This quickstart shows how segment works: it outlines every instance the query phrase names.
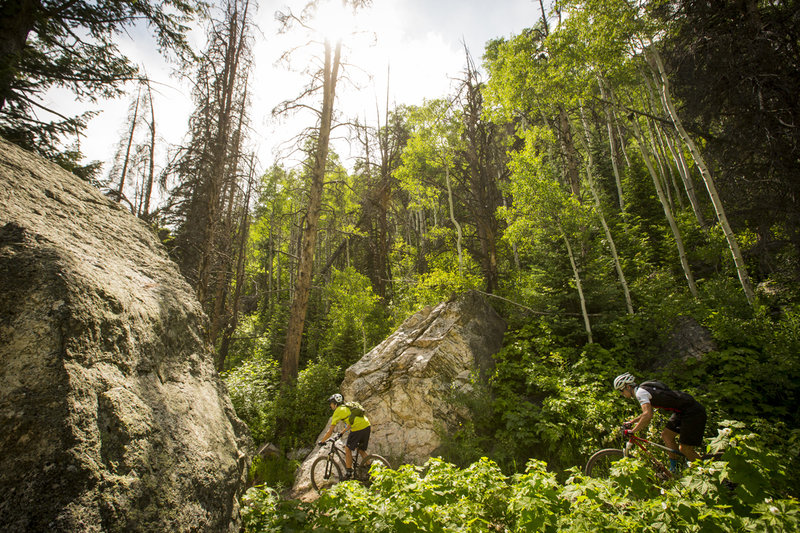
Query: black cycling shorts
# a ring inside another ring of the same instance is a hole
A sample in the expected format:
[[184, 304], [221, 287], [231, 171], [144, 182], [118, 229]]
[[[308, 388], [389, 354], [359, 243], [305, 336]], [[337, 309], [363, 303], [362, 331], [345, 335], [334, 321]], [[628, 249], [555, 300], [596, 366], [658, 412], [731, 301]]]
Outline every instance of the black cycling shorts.
[[699, 403], [694, 406], [680, 413], [677, 412], [672, 414], [665, 427], [674, 432], [680, 434], [680, 443], [685, 445], [694, 446], [701, 446], [707, 418], [705, 409]]
[[371, 426], [367, 426], [366, 428], [350, 433], [347, 440], [346, 446], [353, 451], [360, 449], [366, 451], [369, 443]]

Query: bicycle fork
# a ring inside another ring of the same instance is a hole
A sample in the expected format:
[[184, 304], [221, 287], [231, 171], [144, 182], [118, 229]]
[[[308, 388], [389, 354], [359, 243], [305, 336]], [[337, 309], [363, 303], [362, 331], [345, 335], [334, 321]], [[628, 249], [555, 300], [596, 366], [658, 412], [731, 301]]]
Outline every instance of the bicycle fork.
[[324, 479], [327, 481], [331, 477], [333, 470], [333, 459], [332, 454], [329, 454], [328, 459], [326, 463], [324, 474]]

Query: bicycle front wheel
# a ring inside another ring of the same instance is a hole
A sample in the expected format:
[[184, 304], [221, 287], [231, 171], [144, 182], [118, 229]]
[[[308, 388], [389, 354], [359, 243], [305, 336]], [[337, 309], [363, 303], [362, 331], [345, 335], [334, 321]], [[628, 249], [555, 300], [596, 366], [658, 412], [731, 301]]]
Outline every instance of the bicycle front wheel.
[[584, 472], [586, 476], [600, 478], [608, 478], [612, 465], [624, 457], [624, 452], [620, 449], [602, 449], [591, 456], [586, 465]]
[[326, 456], [322, 456], [317, 458], [312, 464], [310, 472], [312, 486], [318, 493], [325, 489], [329, 488], [338, 483], [343, 479], [341, 468], [334, 460]]

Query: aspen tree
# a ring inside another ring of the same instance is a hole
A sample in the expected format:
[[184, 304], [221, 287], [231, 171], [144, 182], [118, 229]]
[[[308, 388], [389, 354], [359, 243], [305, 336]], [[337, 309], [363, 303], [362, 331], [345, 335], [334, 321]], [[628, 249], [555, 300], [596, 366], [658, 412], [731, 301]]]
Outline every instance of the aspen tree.
[[752, 305], [755, 297], [744, 260], [734, 233], [728, 221], [725, 210], [717, 191], [711, 172], [702, 155], [691, 137], [686, 131], [674, 107], [670, 93], [668, 78], [659, 54], [655, 46], [649, 46], [646, 51], [660, 81], [662, 101], [682, 139], [689, 149], [702, 176], [716, 213], [717, 219], [722, 229], [731, 252], [740, 282], [748, 302]]

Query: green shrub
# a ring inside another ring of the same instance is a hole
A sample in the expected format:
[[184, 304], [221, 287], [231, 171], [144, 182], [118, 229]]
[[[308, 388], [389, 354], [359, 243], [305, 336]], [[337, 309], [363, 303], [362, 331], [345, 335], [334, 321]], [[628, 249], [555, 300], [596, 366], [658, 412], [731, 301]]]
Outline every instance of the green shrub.
[[258, 456], [254, 457], [250, 470], [249, 477], [251, 483], [258, 485], [265, 485], [278, 490], [286, 489], [292, 486], [294, 482], [294, 475], [300, 463], [296, 460], [291, 460], [281, 454], [264, 457]]
[[340, 368], [328, 366], [324, 362], [310, 364], [299, 373], [296, 384], [281, 386], [279, 398], [274, 404], [276, 425], [275, 442], [283, 451], [313, 445], [318, 434], [323, 429], [331, 413], [327, 399], [333, 392], [338, 392], [342, 377]]
[[246, 360], [238, 366], [221, 375], [228, 388], [234, 408], [237, 414], [248, 426], [254, 439], [258, 443], [263, 443], [272, 439], [276, 431], [274, 411], [280, 388], [280, 368], [277, 362], [271, 359], [257, 357]]
[[294, 531], [305, 531], [309, 520], [307, 507], [297, 501], [282, 501], [279, 494], [275, 490], [265, 486], [255, 486], [247, 490], [242, 499], [242, 510], [241, 514], [244, 530], [251, 533], [282, 533]]
[[256, 443], [272, 442], [283, 451], [312, 444], [331, 413], [325, 400], [338, 389], [341, 379], [340, 368], [321, 363], [312, 363], [300, 372], [296, 384], [288, 385], [280, 383], [280, 368], [277, 362], [271, 359], [254, 358], [246, 361], [223, 375], [229, 390], [236, 413], [249, 427]]
[[536, 531], [548, 532], [565, 531], [649, 532], [694, 531], [702, 532], [765, 531], [797, 531], [800, 526], [800, 503], [780, 490], [775, 481], [785, 467], [785, 459], [769, 451], [759, 435], [745, 432], [740, 424], [732, 423], [713, 440], [712, 447], [725, 449], [724, 461], [696, 463], [677, 480], [656, 486], [651, 480], [650, 467], [632, 459], [619, 460], [608, 479], [586, 478], [573, 469], [569, 478], [561, 484], [543, 461], [530, 460], [524, 473], [506, 477], [494, 462], [484, 458], [463, 469], [438, 459], [431, 459], [421, 468], [406, 465], [397, 470], [381, 469], [374, 472], [375, 480], [369, 490], [356, 482], [339, 483], [313, 503], [286, 502], [279, 504], [273, 494], [248, 492], [245, 511], [247, 531], [328, 531], [379, 532]]

